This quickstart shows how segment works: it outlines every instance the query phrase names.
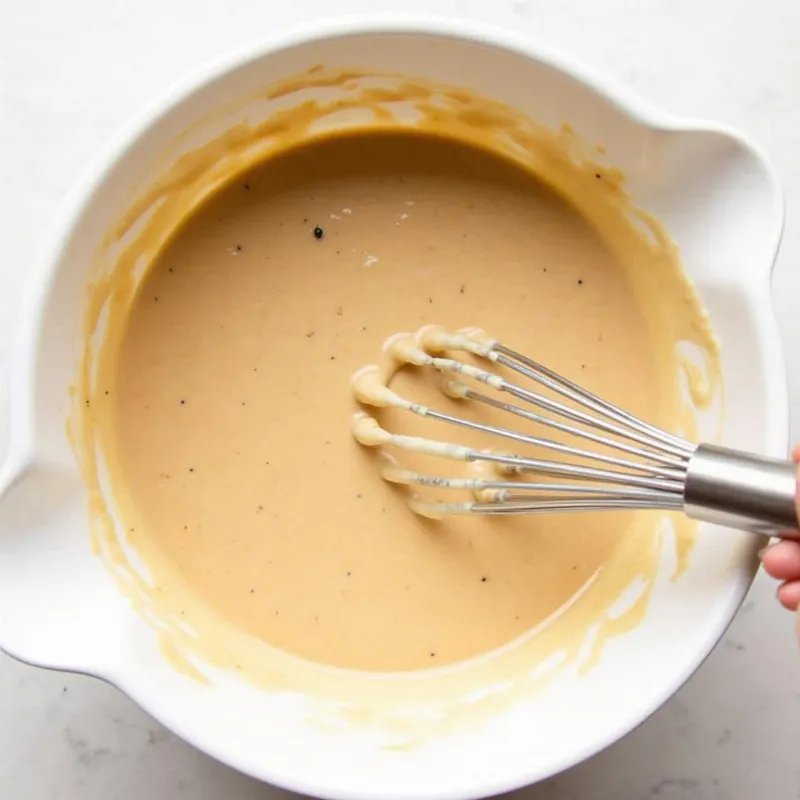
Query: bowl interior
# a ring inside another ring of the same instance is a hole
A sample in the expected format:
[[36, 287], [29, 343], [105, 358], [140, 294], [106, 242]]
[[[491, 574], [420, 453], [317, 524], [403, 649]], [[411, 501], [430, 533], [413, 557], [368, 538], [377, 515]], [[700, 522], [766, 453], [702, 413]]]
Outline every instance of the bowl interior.
[[[769, 169], [757, 153], [735, 135], [702, 126], [683, 126], [583, 74], [572, 78], [559, 64], [521, 45], [468, 30], [416, 30], [411, 26], [403, 30], [360, 30], [279, 42], [282, 46], [232, 61], [194, 85], [179, 88], [142, 128], [131, 131], [115, 153], [72, 200], [43, 260], [41, 285], [34, 290], [17, 356], [12, 393], [15, 446], [0, 487], [7, 490], [0, 509], [0, 646], [23, 659], [48, 666], [82, 670], [111, 679], [169, 727], [210, 754], [250, 774], [302, 791], [330, 797], [476, 797], [544, 778], [588, 756], [627, 732], [676, 690], [716, 642], [738, 606], [755, 570], [755, 537], [706, 527], [681, 580], [669, 581], [670, 552], [645, 618], [634, 631], [609, 643], [598, 666], [583, 676], [566, 670], [544, 691], [477, 725], [406, 748], [389, 748], [379, 732], [364, 726], [328, 730], [308, 723], [306, 698], [279, 692], [261, 692], [226, 675], [206, 686], [174, 670], [163, 656], [152, 629], [134, 612], [92, 550], [87, 530], [86, 500], [64, 426], [79, 348], [87, 271], [102, 238], [162, 153], [183, 133], [236, 99], [318, 64], [394, 72], [460, 86], [510, 104], [551, 128], [568, 123], [584, 140], [605, 146], [604, 161], [623, 170], [636, 203], [659, 217], [678, 241], [686, 270], [698, 288], [722, 343], [726, 406], [721, 442], [772, 454], [784, 453], [787, 414], [780, 352], [768, 297], [768, 277], [781, 229], [780, 197]], [[255, 121], [272, 110], [261, 99], [233, 109], [212, 123], [224, 129], [244, 119]], [[193, 134], [181, 145], [189, 150], [197, 143]]]

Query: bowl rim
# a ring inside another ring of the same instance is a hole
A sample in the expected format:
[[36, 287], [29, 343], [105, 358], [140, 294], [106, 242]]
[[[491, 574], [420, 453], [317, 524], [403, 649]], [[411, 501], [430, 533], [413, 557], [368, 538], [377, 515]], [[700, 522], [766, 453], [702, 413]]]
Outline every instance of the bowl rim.
[[[662, 111], [624, 85], [577, 59], [540, 42], [536, 37], [485, 24], [440, 15], [399, 13], [370, 13], [323, 19], [282, 29], [211, 60], [177, 80], [123, 126], [68, 193], [38, 253], [22, 298], [10, 356], [8, 416], [10, 420], [8, 453], [0, 467], [0, 498], [36, 463], [34, 414], [37, 359], [47, 303], [64, 247], [94, 193], [103, 185], [117, 161], [174, 107], [224, 75], [270, 55], [320, 41], [353, 36], [410, 35], [457, 39], [516, 54], [571, 78], [612, 104], [620, 114], [653, 131], [688, 133], [695, 131], [719, 133], [737, 141], [758, 163], [773, 188], [774, 231], [769, 262], [749, 273], [760, 291], [762, 334], [768, 341], [771, 358], [765, 367], [770, 373], [779, 407], [771, 406], [774, 449], [788, 438], [788, 398], [785, 365], [769, 288], [783, 230], [785, 201], [774, 169], [762, 149], [734, 127], [697, 118], [689, 118]], [[752, 582], [756, 570], [741, 569], [719, 625], [708, 632], [706, 644], [685, 662], [684, 669], [658, 693], [647, 707], [640, 707], [612, 732], [558, 762], [550, 761], [546, 769], [530, 767], [486, 781], [467, 795], [459, 789], [415, 792], [415, 797], [437, 800], [487, 796], [502, 793], [552, 776], [599, 753], [643, 723], [687, 681], [722, 638]], [[77, 672], [107, 680], [186, 741], [211, 755], [194, 731], [189, 731], [146, 690], [147, 681], [103, 665], [83, 663], [47, 663], [4, 648], [0, 641], [0, 649], [18, 659], [38, 666]], [[213, 756], [243, 773], [284, 788], [333, 800], [373, 800], [371, 795], [325, 785], [308, 776], [288, 775], [274, 765], [243, 763], [234, 752], [215, 752]], [[400, 799], [400, 795], [390, 788], [381, 797]]]

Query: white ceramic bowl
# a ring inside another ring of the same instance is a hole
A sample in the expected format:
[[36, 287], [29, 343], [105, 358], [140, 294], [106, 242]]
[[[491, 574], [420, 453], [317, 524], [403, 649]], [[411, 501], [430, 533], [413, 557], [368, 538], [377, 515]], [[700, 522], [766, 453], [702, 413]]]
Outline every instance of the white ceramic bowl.
[[393, 71], [466, 87], [512, 105], [548, 126], [568, 122], [585, 139], [606, 145], [606, 161], [623, 169], [636, 202], [662, 219], [680, 246], [685, 267], [698, 288], [722, 343], [726, 396], [725, 443], [777, 455], [786, 452], [787, 406], [781, 351], [770, 302], [769, 280], [782, 229], [782, 198], [770, 167], [757, 149], [729, 129], [668, 116], [591, 71], [526, 40], [453, 21], [385, 19], [378, 22], [331, 22], [276, 36], [261, 46], [224, 60], [172, 90], [123, 136], [71, 197], [39, 262], [14, 355], [11, 390], [11, 448], [0, 477], [0, 648], [35, 665], [93, 674], [111, 681], [172, 730], [211, 755], [251, 775], [305, 793], [334, 798], [467, 798], [489, 795], [546, 778], [607, 746], [645, 719], [683, 683], [714, 646], [740, 604], [756, 568], [754, 539], [748, 535], [705, 528], [683, 579], [658, 583], [645, 619], [634, 631], [609, 643], [597, 668], [582, 677], [567, 672], [536, 696], [477, 725], [403, 749], [388, 749], [368, 730], [324, 730], [309, 724], [301, 703], [227, 679], [205, 686], [173, 670], [162, 657], [151, 628], [133, 611], [90, 546], [85, 493], [63, 428], [80, 336], [87, 268], [98, 243], [153, 160], [182, 130], [231, 99], [320, 63]]

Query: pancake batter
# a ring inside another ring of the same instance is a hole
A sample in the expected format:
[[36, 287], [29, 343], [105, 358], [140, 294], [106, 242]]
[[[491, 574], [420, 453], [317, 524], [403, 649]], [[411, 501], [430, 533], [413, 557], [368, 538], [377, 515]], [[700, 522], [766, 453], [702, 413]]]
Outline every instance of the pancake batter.
[[[121, 472], [137, 520], [129, 536], [134, 545], [159, 551], [202, 602], [237, 628], [288, 652], [325, 664], [376, 671], [414, 670], [458, 662], [502, 646], [556, 613], [614, 556], [632, 514], [426, 520], [408, 511], [404, 495], [381, 480], [370, 454], [353, 441], [349, 421], [357, 408], [347, 381], [391, 333], [437, 322], [451, 330], [474, 324], [650, 422], [674, 428], [674, 407], [661, 401], [672, 378], [659, 368], [647, 319], [626, 272], [590, 225], [551, 189], [506, 160], [453, 140], [421, 133], [366, 130], [288, 149], [227, 186], [188, 219], [152, 265], [131, 309], [110, 392]], [[447, 398], [404, 372], [395, 379], [406, 395], [447, 410]], [[436, 436], [430, 423], [388, 413], [387, 428]], [[482, 419], [508, 425], [508, 419], [484, 408]]]

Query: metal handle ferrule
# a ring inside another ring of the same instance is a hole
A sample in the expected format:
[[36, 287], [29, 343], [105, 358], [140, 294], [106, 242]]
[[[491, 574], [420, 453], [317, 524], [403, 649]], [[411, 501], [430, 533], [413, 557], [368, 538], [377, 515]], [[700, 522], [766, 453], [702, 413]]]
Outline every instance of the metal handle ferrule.
[[759, 456], [711, 445], [700, 445], [690, 458], [684, 492], [685, 512], [696, 519], [739, 529], [747, 530], [770, 536], [780, 533], [785, 539], [788, 532], [794, 532], [794, 538], [800, 539], [800, 526], [797, 514], [795, 497], [797, 492], [797, 467], [793, 462]]

